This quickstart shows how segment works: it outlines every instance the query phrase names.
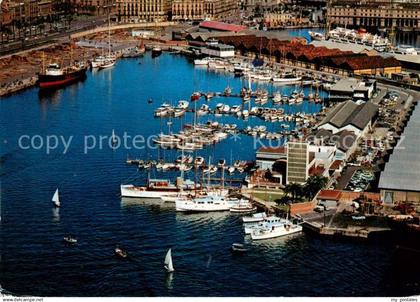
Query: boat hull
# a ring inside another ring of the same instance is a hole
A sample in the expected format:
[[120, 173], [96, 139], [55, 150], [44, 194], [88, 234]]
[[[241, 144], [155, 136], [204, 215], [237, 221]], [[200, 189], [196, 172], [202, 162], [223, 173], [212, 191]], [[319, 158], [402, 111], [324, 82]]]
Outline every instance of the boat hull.
[[157, 191], [142, 189], [140, 189], [132, 185], [124, 185], [120, 187], [121, 193], [121, 197], [141, 198], [148, 199], [162, 199], [162, 197], [175, 197], [179, 194], [179, 190], [176, 189], [172, 190], [165, 191], [161, 191], [155, 190]]
[[86, 68], [82, 68], [82, 69], [72, 72], [67, 73], [62, 75], [51, 75], [39, 74], [38, 77], [38, 84], [39, 88], [44, 89], [51, 89], [56, 88], [63, 87], [84, 79], [86, 78]]
[[301, 232], [302, 230], [302, 226], [298, 225], [294, 225], [289, 227], [288, 229], [286, 225], [280, 227], [269, 230], [265, 230], [261, 231], [262, 230], [257, 230], [251, 233], [251, 236], [252, 240], [260, 240], [269, 239], [286, 236], [289, 235]]

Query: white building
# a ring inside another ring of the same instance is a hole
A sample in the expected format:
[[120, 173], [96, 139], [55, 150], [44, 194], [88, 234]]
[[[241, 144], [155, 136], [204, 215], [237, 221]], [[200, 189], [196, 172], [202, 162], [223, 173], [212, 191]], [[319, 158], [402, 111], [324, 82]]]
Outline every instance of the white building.
[[208, 56], [226, 58], [235, 56], [235, 49], [234, 47], [230, 45], [220, 44], [211, 44], [206, 46], [206, 47], [201, 49], [201, 53], [206, 55]]

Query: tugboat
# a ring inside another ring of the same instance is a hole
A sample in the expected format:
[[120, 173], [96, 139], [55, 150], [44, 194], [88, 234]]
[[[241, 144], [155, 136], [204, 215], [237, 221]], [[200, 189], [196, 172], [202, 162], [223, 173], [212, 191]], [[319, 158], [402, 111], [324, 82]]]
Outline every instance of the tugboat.
[[63, 87], [78, 81], [86, 78], [86, 72], [87, 68], [82, 64], [74, 64], [70, 66], [63, 68], [57, 63], [52, 63], [54, 64], [50, 64], [45, 68], [38, 74], [38, 81], [37, 83], [40, 89], [56, 88]]

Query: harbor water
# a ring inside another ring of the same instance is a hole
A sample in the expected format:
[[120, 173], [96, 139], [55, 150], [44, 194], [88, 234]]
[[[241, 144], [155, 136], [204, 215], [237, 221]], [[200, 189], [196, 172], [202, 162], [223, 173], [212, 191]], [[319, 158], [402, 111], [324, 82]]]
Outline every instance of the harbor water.
[[[167, 119], [153, 119], [153, 111], [164, 101], [175, 104], [181, 99], [188, 99], [193, 91], [220, 92], [229, 84], [237, 94], [244, 83], [231, 75], [196, 68], [185, 57], [165, 54], [153, 60], [147, 52], [144, 58], [120, 60], [113, 69], [90, 73], [85, 81], [47, 95], [40, 95], [35, 87], [0, 100], [1, 211], [0, 234], [0, 283], [2, 287], [18, 295], [53, 296], [376, 296], [414, 294], [417, 287], [396, 273], [391, 247], [380, 244], [326, 240], [306, 234], [255, 243], [245, 238], [250, 247], [249, 253], [240, 256], [231, 254], [230, 247], [233, 242], [244, 242], [240, 217], [226, 213], [188, 215], [176, 213], [171, 205], [146, 204], [134, 199], [120, 199], [119, 186], [123, 183], [140, 184], [146, 182], [146, 173], [124, 163], [127, 157], [174, 160], [180, 152], [149, 148], [135, 149], [130, 142], [127, 147], [111, 148], [105, 139], [100, 146], [100, 136], [110, 136], [113, 129], [117, 135], [140, 135], [146, 137], [168, 131]], [[233, 160], [254, 160], [257, 146], [252, 138], [240, 134], [197, 153], [206, 158]], [[238, 124], [239, 129], [251, 125], [266, 125], [269, 131], [278, 131], [280, 123], [267, 123], [255, 117], [246, 121], [224, 116], [203, 116], [200, 123], [208, 120]], [[287, 113], [320, 111], [320, 105], [305, 103], [298, 105], [281, 105]], [[52, 134], [69, 143], [67, 150], [61, 140], [54, 150], [47, 150], [40, 142]], [[165, 275], [163, 262], [167, 249], [171, 247], [175, 270], [172, 275]], [[178, 131], [184, 123], [192, 123], [193, 115], [189, 112], [184, 118], [172, 119], [171, 131]], [[219, 97], [208, 102], [212, 109], [219, 101], [231, 105], [241, 103], [240, 99]], [[130, 256], [124, 261], [113, 256], [116, 244], [124, 247]], [[53, 209], [51, 199], [56, 188], [60, 189], [61, 209]], [[62, 237], [71, 233], [79, 239], [75, 246], [64, 246]], [[295, 87], [267, 87], [290, 95]], [[153, 177], [175, 176], [153, 172]], [[19, 146], [19, 139], [26, 135], [23, 146]], [[35, 143], [31, 148], [26, 148], [32, 138]], [[86, 139], [92, 147], [86, 150]]]

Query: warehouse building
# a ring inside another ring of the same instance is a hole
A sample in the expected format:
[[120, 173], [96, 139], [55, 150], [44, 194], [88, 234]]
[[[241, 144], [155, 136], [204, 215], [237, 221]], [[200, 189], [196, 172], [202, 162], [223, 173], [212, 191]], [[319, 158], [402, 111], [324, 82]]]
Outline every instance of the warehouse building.
[[358, 138], [367, 133], [371, 128], [371, 126], [377, 115], [379, 107], [371, 102], [367, 102], [363, 104], [358, 104], [350, 100], [339, 104], [328, 113], [318, 126], [318, 129], [323, 129], [331, 131], [334, 134], [344, 130], [353, 132], [356, 136]]
[[402, 202], [410, 202], [420, 204], [420, 154], [418, 146], [420, 145], [420, 109], [416, 107], [401, 137], [401, 141], [394, 150], [385, 166], [384, 170], [381, 174], [379, 182], [379, 186], [382, 201], [388, 204], [394, 204]]

